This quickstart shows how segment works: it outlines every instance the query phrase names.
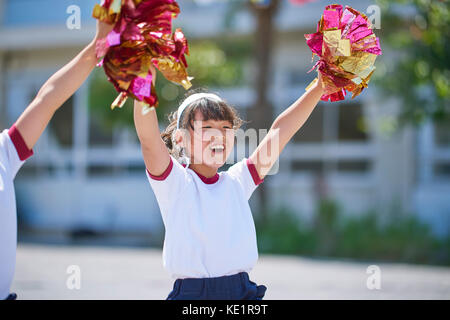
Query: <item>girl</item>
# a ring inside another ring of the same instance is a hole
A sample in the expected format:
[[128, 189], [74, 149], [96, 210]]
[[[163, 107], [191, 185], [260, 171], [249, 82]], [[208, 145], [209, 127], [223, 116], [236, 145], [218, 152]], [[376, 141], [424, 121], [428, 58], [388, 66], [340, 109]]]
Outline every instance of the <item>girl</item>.
[[[169, 118], [172, 122], [160, 136], [155, 107], [142, 112], [142, 103], [135, 101], [134, 119], [138, 136], [140, 140], [148, 179], [158, 202], [166, 232], [163, 250], [163, 265], [175, 280], [173, 289], [166, 299], [262, 299], [267, 287], [250, 282], [248, 273], [254, 266], [258, 257], [255, 228], [248, 201], [256, 187], [263, 182], [265, 176], [276, 161], [284, 147], [305, 122], [324, 93], [320, 73], [318, 82], [275, 119], [268, 133], [249, 158], [244, 158], [224, 172], [216, 172], [225, 162], [234, 146], [234, 132], [242, 123], [235, 110], [219, 97], [213, 94], [197, 93], [189, 96]], [[267, 156], [265, 150], [272, 150], [271, 144], [275, 144], [275, 152]], [[179, 158], [185, 158], [186, 164], [179, 164]]]
[[17, 226], [15, 197], [13, 181], [16, 174], [27, 158], [33, 155], [33, 148], [55, 112], [82, 84], [96, 65], [97, 59], [95, 52], [95, 44], [98, 39], [102, 39], [112, 30], [113, 26], [102, 23], [97, 23], [96, 35], [90, 44], [85, 47], [75, 58], [49, 78], [39, 91], [34, 99], [11, 128], [0, 133], [0, 299], [16, 299], [16, 294], [10, 294], [10, 287], [13, 279], [15, 266], [17, 239]]

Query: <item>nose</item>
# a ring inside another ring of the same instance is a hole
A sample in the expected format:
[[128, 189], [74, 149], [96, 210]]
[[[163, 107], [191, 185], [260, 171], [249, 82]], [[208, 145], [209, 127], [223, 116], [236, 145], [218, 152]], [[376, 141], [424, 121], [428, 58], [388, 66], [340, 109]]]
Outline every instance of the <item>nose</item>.
[[225, 136], [223, 135], [214, 135], [212, 138], [211, 142], [214, 143], [218, 144], [221, 143], [223, 144], [225, 141]]

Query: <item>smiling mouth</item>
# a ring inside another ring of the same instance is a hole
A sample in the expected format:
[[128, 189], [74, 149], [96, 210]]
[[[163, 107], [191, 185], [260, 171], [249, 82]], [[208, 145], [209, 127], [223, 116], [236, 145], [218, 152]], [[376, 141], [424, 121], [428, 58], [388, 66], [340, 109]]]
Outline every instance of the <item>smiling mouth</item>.
[[225, 148], [224, 145], [214, 145], [216, 146], [211, 146], [210, 149], [213, 155], [219, 154], [223, 153]]

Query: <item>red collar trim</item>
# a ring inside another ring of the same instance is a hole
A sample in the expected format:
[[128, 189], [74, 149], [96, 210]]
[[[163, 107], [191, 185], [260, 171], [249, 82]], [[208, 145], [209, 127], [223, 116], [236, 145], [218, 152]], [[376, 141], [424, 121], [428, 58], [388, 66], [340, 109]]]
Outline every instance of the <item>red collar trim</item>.
[[[206, 184], [212, 184], [216, 183], [219, 179], [219, 174], [217, 173], [212, 177], [208, 178], [202, 175], [194, 170], [190, 168], [187, 168], [195, 172], [202, 181]], [[186, 168], [186, 164], [182, 164], [182, 166]]]

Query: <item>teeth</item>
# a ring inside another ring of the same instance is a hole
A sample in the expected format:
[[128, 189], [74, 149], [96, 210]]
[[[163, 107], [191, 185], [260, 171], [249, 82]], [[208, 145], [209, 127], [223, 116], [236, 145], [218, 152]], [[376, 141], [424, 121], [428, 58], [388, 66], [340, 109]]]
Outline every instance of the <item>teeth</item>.
[[222, 145], [215, 145], [217, 146], [212, 146], [211, 149], [214, 150], [223, 150], [224, 148], [224, 146]]

